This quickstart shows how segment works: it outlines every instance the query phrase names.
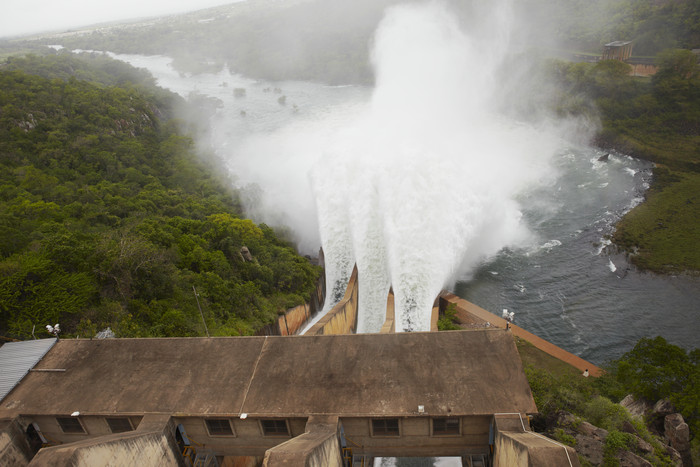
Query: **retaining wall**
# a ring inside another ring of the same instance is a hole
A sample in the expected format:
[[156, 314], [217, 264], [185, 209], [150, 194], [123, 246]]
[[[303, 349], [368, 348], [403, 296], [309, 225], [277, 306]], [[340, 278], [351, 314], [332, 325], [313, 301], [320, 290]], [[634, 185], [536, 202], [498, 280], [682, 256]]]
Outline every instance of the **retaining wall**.
[[339, 421], [337, 416], [310, 416], [307, 424], [305, 433], [266, 451], [262, 467], [269, 467], [285, 465], [302, 467], [342, 467], [343, 465], [338, 434], [338, 427]]
[[170, 416], [156, 415], [146, 415], [136, 431], [104, 436], [52, 447], [41, 449], [28, 465], [31, 466], [57, 466], [94, 467], [120, 465], [132, 465], [160, 467], [164, 465], [173, 466], [185, 466], [173, 435], [174, 429]]
[[326, 287], [325, 266], [325, 262], [323, 250], [319, 250], [318, 265], [322, 267], [322, 272], [316, 283], [314, 291], [310, 298], [309, 303], [292, 308], [279, 315], [277, 321], [264, 327], [256, 334], [261, 335], [295, 335], [301, 330], [306, 322], [314, 317], [323, 308], [325, 301]]
[[355, 266], [347, 286], [345, 294], [342, 300], [313, 326], [307, 331], [306, 335], [339, 334], [353, 334], [356, 330], [358, 307], [359, 292], [357, 267]]
[[522, 467], [557, 466], [580, 467], [578, 457], [574, 449], [531, 431], [526, 419], [517, 414], [495, 414], [494, 419], [494, 425], [495, 433], [493, 467]]
[[[451, 293], [443, 292], [440, 296], [440, 314], [444, 313], [445, 308], [451, 303], [455, 304], [457, 308], [456, 316], [462, 324], [468, 324], [481, 327], [490, 326], [506, 329], [507, 325], [507, 321], [503, 318], [489, 312], [466, 300], [462, 299]], [[556, 358], [565, 362], [581, 371], [588, 370], [591, 376], [602, 376], [603, 370], [589, 362], [513, 324], [509, 324], [508, 327], [514, 335], [523, 339], [543, 351]]]

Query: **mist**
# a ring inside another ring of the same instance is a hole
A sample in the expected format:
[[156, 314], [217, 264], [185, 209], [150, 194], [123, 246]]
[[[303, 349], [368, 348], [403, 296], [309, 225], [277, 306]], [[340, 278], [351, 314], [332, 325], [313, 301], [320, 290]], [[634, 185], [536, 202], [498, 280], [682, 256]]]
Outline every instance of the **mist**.
[[[525, 122], [503, 115], [504, 94], [512, 100], [523, 83], [502, 72], [510, 54], [514, 18], [508, 1], [498, 1], [482, 6], [472, 5], [468, 30], [446, 4], [437, 2], [414, 3], [389, 7], [372, 40], [371, 54], [376, 84], [364, 102], [334, 106], [321, 118], [299, 121], [272, 134], [252, 137], [230, 155], [230, 167], [250, 186], [258, 187], [248, 209], [255, 218], [275, 225], [281, 222], [291, 227], [302, 250], [309, 252], [320, 242], [325, 252], [330, 304], [341, 299], [353, 265], [357, 264], [361, 287], [358, 332], [377, 332], [384, 321], [388, 288], [394, 287], [397, 331], [429, 330], [432, 304], [439, 292], [506, 247], [516, 248], [534, 240], [523, 223], [519, 198], [527, 189], [551, 181], [555, 174], [549, 162], [562, 143], [566, 126], [541, 117]], [[532, 100], [538, 96], [524, 95], [519, 100]]]
[[3, 5], [0, 20], [0, 37], [18, 36], [48, 31], [57, 31], [78, 28], [99, 23], [175, 14], [220, 5], [239, 2], [244, 0], [185, 0], [153, 1], [145, 2], [134, 0], [108, 1], [71, 0], [60, 2], [41, 0], [24, 0], [20, 2], [7, 2]]

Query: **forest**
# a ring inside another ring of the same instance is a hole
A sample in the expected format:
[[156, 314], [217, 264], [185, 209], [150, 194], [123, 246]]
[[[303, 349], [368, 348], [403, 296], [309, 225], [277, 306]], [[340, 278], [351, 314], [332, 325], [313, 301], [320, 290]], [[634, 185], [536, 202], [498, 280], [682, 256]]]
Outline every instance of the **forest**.
[[44, 332], [44, 325], [59, 323], [64, 334], [91, 338], [96, 332], [109, 326], [117, 336], [197, 336], [205, 333], [197, 306], [198, 297], [210, 333], [214, 335], [251, 335], [276, 318], [278, 311], [306, 302], [321, 271], [307, 259], [297, 255], [291, 245], [264, 224], [258, 225], [242, 217], [236, 193], [211, 158], [198, 158], [192, 140], [173, 117], [179, 98], [151, 85], [151, 78], [125, 64], [103, 58], [65, 56], [13, 58], [0, 68], [0, 323], [0, 336], [23, 339]]

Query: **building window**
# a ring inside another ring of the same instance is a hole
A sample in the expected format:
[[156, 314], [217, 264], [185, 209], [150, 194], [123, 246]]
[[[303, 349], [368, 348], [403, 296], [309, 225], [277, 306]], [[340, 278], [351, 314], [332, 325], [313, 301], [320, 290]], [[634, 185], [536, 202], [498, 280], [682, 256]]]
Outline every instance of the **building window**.
[[229, 419], [205, 419], [206, 426], [210, 436], [232, 436], [234, 435]]
[[57, 417], [57, 421], [61, 429], [65, 433], [85, 433], [84, 429], [78, 418], [72, 417]]
[[282, 419], [270, 419], [268, 420], [261, 420], [261, 424], [263, 432], [265, 436], [290, 436], [288, 426], [286, 420]]
[[129, 418], [123, 417], [115, 417], [113, 418], [104, 418], [109, 426], [111, 433], [120, 433], [134, 430]]
[[372, 419], [372, 436], [400, 436], [399, 425], [399, 420], [395, 418], [393, 419]]
[[460, 435], [460, 419], [452, 417], [453, 418], [436, 418], [432, 419], [432, 435]]

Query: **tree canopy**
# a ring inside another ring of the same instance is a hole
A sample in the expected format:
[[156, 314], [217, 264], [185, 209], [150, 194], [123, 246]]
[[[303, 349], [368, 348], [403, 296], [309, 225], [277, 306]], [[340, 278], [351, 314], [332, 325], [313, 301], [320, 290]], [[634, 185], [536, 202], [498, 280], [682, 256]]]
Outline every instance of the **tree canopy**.
[[[182, 336], [203, 334], [202, 325], [193, 291], [196, 286], [210, 332], [221, 335], [252, 334], [274, 319], [278, 311], [304, 302], [310, 295], [320, 272], [269, 227], [241, 218], [237, 195], [224, 175], [197, 157], [191, 138], [183, 135], [175, 121], [169, 119], [177, 97], [152, 87], [148, 78], [128, 66], [106, 59], [100, 61], [30, 57], [14, 60], [0, 68], [0, 334], [23, 338], [31, 336], [32, 329], [59, 322], [64, 332], [86, 336], [109, 325], [120, 336]], [[252, 260], [240, 254], [244, 245], [251, 252]]]

